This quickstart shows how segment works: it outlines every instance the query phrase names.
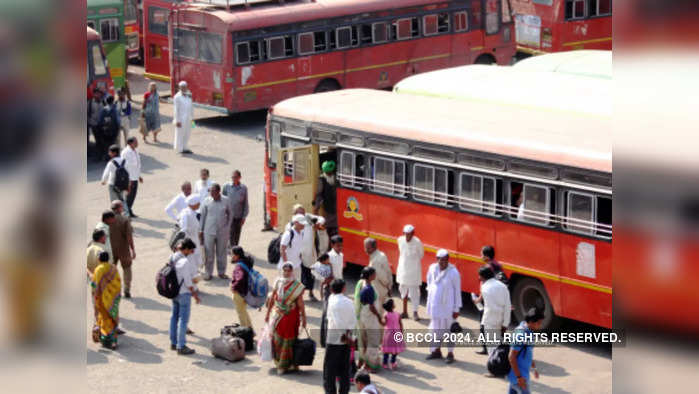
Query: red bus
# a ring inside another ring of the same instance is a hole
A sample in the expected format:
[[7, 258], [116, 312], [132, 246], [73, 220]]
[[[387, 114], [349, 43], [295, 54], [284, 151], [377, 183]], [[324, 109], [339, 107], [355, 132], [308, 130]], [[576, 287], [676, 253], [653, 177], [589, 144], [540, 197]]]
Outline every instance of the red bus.
[[102, 46], [100, 34], [90, 27], [87, 27], [87, 100], [91, 100], [94, 88], [99, 88], [104, 92], [111, 95], [115, 95], [113, 84], [106, 59], [106, 56]]
[[524, 57], [528, 55], [583, 49], [612, 49], [612, 0], [511, 0], [514, 16], [518, 57]]
[[142, 15], [141, 20], [142, 41], [144, 68], [144, 75], [146, 78], [158, 80], [166, 82], [170, 82], [170, 49], [168, 37], [168, 19], [171, 12], [179, 7], [185, 6], [190, 0], [142, 0], [141, 11]]
[[483, 263], [480, 257], [481, 246], [492, 245], [509, 278], [515, 315], [520, 319], [528, 308], [537, 307], [544, 311], [546, 327], [554, 326], [560, 316], [610, 328], [612, 323], [612, 158], [611, 117], [476, 101], [466, 101], [409, 95], [366, 89], [354, 89], [296, 97], [280, 102], [269, 109], [266, 135], [265, 186], [266, 219], [277, 229], [289, 221], [293, 204], [301, 203], [310, 211], [322, 160], [337, 160], [337, 212], [339, 232], [344, 238], [345, 261], [366, 266], [363, 237], [375, 237], [395, 272], [398, 259], [397, 239], [406, 223], [413, 224], [425, 247], [423, 278], [439, 247], [447, 249], [462, 278], [462, 291], [479, 291], [477, 270]]
[[505, 0], [374, 0], [258, 1], [248, 7], [231, 0], [229, 8], [195, 3], [171, 14], [172, 62], [172, 91], [179, 80], [188, 80], [195, 104], [226, 113], [231, 113], [266, 108], [283, 99], [309, 93], [356, 87], [387, 89], [405, 77], [422, 72], [465, 64], [486, 63], [510, 64], [515, 52], [513, 26]]
[[137, 0], [124, 0], [124, 31], [126, 39], [126, 46], [127, 60], [135, 59], [139, 58], [140, 53], [139, 28], [139, 20]]

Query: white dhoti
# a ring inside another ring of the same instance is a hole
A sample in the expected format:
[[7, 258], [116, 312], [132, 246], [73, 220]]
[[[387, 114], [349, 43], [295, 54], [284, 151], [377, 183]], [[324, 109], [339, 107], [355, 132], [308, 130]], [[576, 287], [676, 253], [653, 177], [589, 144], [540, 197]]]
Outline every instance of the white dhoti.
[[[430, 351], [433, 352], [439, 348], [444, 343], [440, 342], [443, 340], [444, 333], [448, 333], [453, 322], [453, 318], [449, 317], [447, 318], [431, 318], [430, 323], [428, 327], [434, 335], [436, 340], [430, 348]], [[454, 348], [454, 343], [446, 343], [447, 348], [449, 352], [453, 352]]]
[[175, 132], [174, 141], [173, 145], [176, 152], [181, 153], [186, 150], [188, 150], [188, 142], [191, 132], [191, 120], [190, 122], [182, 123], [180, 127], [175, 127]]
[[409, 286], [401, 284], [399, 286], [399, 290], [401, 298], [402, 299], [410, 298], [413, 308], [413, 312], [417, 312], [420, 302], [420, 286]]

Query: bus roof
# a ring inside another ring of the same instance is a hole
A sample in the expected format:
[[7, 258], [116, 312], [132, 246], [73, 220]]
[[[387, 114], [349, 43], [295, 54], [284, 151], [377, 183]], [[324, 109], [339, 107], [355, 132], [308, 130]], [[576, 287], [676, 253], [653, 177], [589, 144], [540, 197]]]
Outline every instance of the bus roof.
[[[343, 15], [349, 15], [388, 9], [397, 7], [395, 0], [317, 0], [313, 1], [307, 1], [289, 2], [281, 5], [275, 1], [270, 1], [270, 5], [262, 5], [249, 10], [245, 10], [241, 12], [228, 11], [219, 7], [196, 7], [188, 8], [192, 12], [207, 12], [215, 16], [229, 26], [230, 31], [242, 31], [272, 25], [282, 25], [311, 20], [322, 20], [340, 15], [340, 9]], [[446, 0], [400, 0], [400, 8], [406, 7], [446, 3]]]
[[119, 9], [123, 9], [124, 4], [124, 0], [87, 0], [87, 9], [96, 9], [108, 7], [115, 7]]
[[513, 67], [520, 70], [539, 71], [548, 71], [558, 73], [591, 77], [593, 78], [612, 79], [612, 50], [577, 50], [573, 51], [560, 52], [530, 57], [517, 62]]
[[572, 167], [612, 173], [612, 148], [611, 119], [603, 117], [584, 116], [580, 114], [498, 105], [492, 103], [468, 102], [438, 98], [396, 94], [391, 92], [365, 89], [351, 89], [296, 97], [278, 103], [270, 111], [273, 115], [333, 126], [396, 138], [400, 138], [448, 147], [473, 150]]
[[89, 41], [100, 40], [101, 38], [99, 34], [93, 29], [89, 27], [87, 27], [87, 41]]
[[543, 108], [562, 111], [570, 111], [602, 116], [611, 116], [613, 107], [612, 98], [612, 81], [604, 78], [592, 78], [585, 76], [554, 72], [523, 69], [507, 66], [468, 65], [419, 74], [406, 78], [393, 87], [396, 93], [441, 97], [462, 100], [489, 102], [504, 105], [512, 105], [530, 108]]

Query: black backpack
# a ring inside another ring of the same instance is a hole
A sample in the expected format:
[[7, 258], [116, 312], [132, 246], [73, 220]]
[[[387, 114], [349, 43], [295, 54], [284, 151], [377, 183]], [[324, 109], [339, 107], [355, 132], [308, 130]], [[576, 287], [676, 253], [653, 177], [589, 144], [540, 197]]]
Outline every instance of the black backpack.
[[[282, 233], [270, 241], [267, 252], [268, 262], [271, 264], [278, 264], [281, 257], [281, 239], [284, 233]], [[287, 230], [291, 232], [290, 245], [293, 240], [294, 234], [293, 230]]]
[[116, 159], [113, 159], [112, 162], [116, 168], [115, 175], [114, 183], [114, 187], [120, 191], [127, 190], [129, 185], [130, 180], [128, 171], [125, 168], [125, 160], [122, 160], [121, 166]]
[[[497, 346], [497, 347], [489, 357], [487, 361], [487, 370], [493, 375], [498, 377], [508, 375], [511, 369], [509, 358], [510, 346], [506, 344], [502, 344]], [[524, 354], [527, 350], [529, 346], [524, 346], [518, 354], [518, 358]]]
[[160, 295], [169, 299], [175, 299], [179, 294], [180, 289], [183, 282], [178, 282], [176, 272], [175, 263], [171, 257], [167, 264], [159, 270], [156, 276], [156, 289]]

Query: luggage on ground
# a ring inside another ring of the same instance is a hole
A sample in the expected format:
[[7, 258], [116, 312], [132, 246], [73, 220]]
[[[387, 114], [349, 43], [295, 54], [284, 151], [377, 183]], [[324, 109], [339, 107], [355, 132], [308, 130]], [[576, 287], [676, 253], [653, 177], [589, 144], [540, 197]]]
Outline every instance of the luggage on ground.
[[241, 338], [244, 342], [245, 346], [244, 345], [245, 351], [249, 351], [254, 349], [254, 331], [249, 327], [243, 327], [236, 323], [228, 325], [221, 329], [221, 335], [223, 336], [227, 335]]
[[316, 345], [315, 341], [311, 339], [309, 335], [307, 329], [306, 332], [308, 338], [302, 339], [297, 338], [294, 344], [293, 349], [293, 353], [294, 365], [305, 366], [312, 365], [314, 358], [316, 350]]
[[239, 337], [228, 335], [221, 335], [221, 336], [212, 340], [211, 348], [211, 352], [213, 356], [233, 362], [241, 360], [245, 357], [245, 344], [243, 339]]

